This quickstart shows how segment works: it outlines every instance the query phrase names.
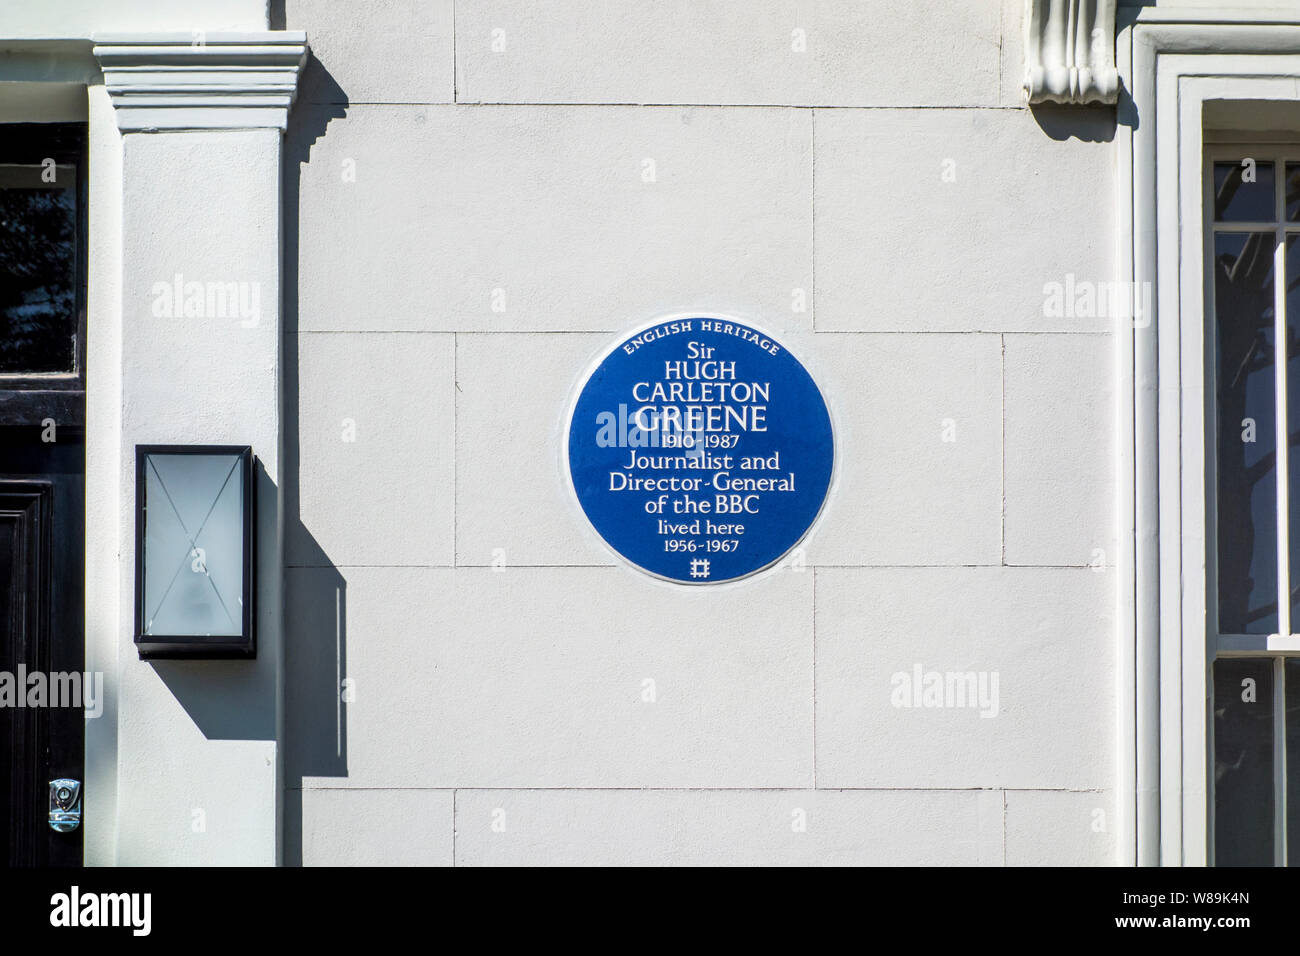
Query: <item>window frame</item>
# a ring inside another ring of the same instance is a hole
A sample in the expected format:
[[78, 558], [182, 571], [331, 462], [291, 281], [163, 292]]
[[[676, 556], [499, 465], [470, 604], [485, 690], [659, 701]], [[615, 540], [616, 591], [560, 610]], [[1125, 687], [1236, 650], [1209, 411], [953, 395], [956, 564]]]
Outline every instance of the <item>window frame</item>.
[[[1289, 366], [1292, 356], [1276, 354], [1278, 342], [1286, 352], [1287, 241], [1295, 237], [1300, 255], [1300, 220], [1286, 220], [1286, 171], [1288, 163], [1300, 165], [1300, 131], [1292, 141], [1261, 139], [1227, 143], [1204, 142], [1202, 171], [1204, 238], [1204, 298], [1206, 479], [1205, 560], [1207, 651], [1210, 669], [1219, 658], [1270, 660], [1272, 672], [1273, 845], [1275, 866], [1287, 866], [1287, 842], [1286, 659], [1300, 656], [1300, 635], [1291, 614], [1291, 596], [1300, 568], [1290, 568], [1291, 518], [1297, 506], [1289, 502], [1290, 449], [1289, 438], [1292, 431], [1288, 418]], [[1219, 234], [1272, 233], [1274, 238], [1274, 386], [1276, 498], [1274, 508], [1276, 543], [1278, 629], [1272, 634], [1224, 634], [1219, 630], [1218, 549], [1218, 430], [1216, 338], [1215, 239]], [[1215, 219], [1214, 167], [1226, 161], [1238, 165], [1247, 158], [1274, 168], [1274, 221], [1226, 221]], [[1216, 782], [1213, 771], [1208, 779], [1207, 862], [1214, 866]], [[1213, 770], [1216, 751], [1213, 719], [1207, 725], [1207, 760]], [[1211, 703], [1213, 707], [1213, 683], [1210, 679]]]
[[1147, 317], [1117, 328], [1118, 415], [1119, 629], [1117, 785], [1122, 793], [1117, 838], [1121, 861], [1145, 865], [1208, 865], [1213, 764], [1207, 757], [1213, 715], [1209, 681], [1216, 650], [1208, 640], [1205, 590], [1206, 516], [1204, 339], [1203, 106], [1209, 100], [1300, 101], [1295, 75], [1300, 46], [1300, 11], [1215, 8], [1198, 10], [1146, 7], [1121, 10], [1118, 55], [1122, 82], [1117, 131], [1120, 220], [1117, 241], [1121, 275], [1151, 292], [1153, 307]]
[[61, 426], [83, 428], [85, 419], [87, 306], [87, 263], [88, 137], [86, 124], [73, 122], [39, 123], [0, 123], [0, 162], [37, 165], [47, 158], [74, 165], [76, 172], [76, 226], [75, 287], [76, 333], [73, 370], [69, 372], [24, 373], [0, 373], [0, 426], [34, 426], [51, 417]]

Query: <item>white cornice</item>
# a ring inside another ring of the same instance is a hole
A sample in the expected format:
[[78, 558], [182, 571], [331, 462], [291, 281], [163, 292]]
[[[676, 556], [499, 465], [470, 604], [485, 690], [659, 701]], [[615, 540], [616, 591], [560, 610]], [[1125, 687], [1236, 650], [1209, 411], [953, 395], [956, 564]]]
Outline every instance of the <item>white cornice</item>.
[[1119, 81], [1115, 58], [1116, 0], [1026, 0], [1026, 89], [1030, 103], [1053, 102], [1079, 104], [1093, 102], [1116, 103]]
[[266, 31], [262, 32], [203, 34], [96, 34], [92, 52], [100, 64], [121, 132], [169, 130], [275, 128], [284, 130], [308, 50], [305, 32]]

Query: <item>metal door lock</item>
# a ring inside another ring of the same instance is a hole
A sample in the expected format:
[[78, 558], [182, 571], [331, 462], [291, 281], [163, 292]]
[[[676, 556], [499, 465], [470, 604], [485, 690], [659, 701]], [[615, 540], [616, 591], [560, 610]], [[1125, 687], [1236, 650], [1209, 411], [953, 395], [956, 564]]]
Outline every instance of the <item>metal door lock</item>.
[[60, 778], [49, 782], [49, 826], [56, 832], [64, 833], [76, 830], [79, 825], [81, 817], [81, 781], [68, 778]]

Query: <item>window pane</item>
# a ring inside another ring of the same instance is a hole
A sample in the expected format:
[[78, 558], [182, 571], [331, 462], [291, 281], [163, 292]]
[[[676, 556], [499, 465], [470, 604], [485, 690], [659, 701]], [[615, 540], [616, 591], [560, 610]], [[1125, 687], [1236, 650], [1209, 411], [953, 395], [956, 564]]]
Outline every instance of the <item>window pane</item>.
[[1215, 208], [1215, 220], [1220, 221], [1249, 222], [1276, 222], [1277, 214], [1275, 202], [1274, 167], [1270, 161], [1244, 165], [1240, 162], [1216, 162], [1214, 166]]
[[1221, 633], [1273, 633], [1277, 627], [1275, 431], [1273, 320], [1273, 273], [1274, 233], [1217, 234], [1214, 249], [1217, 404], [1217, 509], [1219, 629]]
[[1292, 222], [1300, 221], [1300, 163], [1288, 163], [1286, 167], [1285, 201], [1287, 219]]
[[0, 164], [0, 373], [74, 371], [77, 324], [76, 281], [76, 209], [75, 168], [65, 165], [44, 167]]
[[1285, 668], [1286, 702], [1286, 756], [1288, 772], [1287, 787], [1287, 813], [1288, 865], [1300, 865], [1300, 659], [1291, 658], [1286, 661]]
[[1271, 659], [1217, 659], [1214, 665], [1215, 802], [1215, 864], [1221, 866], [1273, 865], [1274, 860], [1273, 837], [1274, 791], [1273, 764], [1273, 664]]
[[1287, 321], [1288, 432], [1289, 465], [1288, 486], [1291, 503], [1289, 518], [1289, 552], [1292, 571], [1290, 583], [1293, 633], [1300, 632], [1300, 569], [1300, 447], [1297, 443], [1300, 439], [1300, 236], [1287, 237], [1286, 259], [1287, 285], [1286, 305]]

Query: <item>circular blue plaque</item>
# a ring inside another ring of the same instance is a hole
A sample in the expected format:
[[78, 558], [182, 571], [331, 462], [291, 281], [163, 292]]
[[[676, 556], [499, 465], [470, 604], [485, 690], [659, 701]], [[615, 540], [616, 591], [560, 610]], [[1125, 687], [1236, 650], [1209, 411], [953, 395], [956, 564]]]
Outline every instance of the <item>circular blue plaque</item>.
[[745, 577], [773, 565], [798, 544], [820, 513], [831, 481], [834, 457], [832, 426], [826, 403], [807, 370], [774, 337], [733, 319], [706, 316], [665, 319], [627, 336], [606, 354], [584, 384], [571, 411], [566, 442], [568, 473], [581, 508], [604, 541], [630, 563], [658, 577], [689, 584], [719, 583]]

